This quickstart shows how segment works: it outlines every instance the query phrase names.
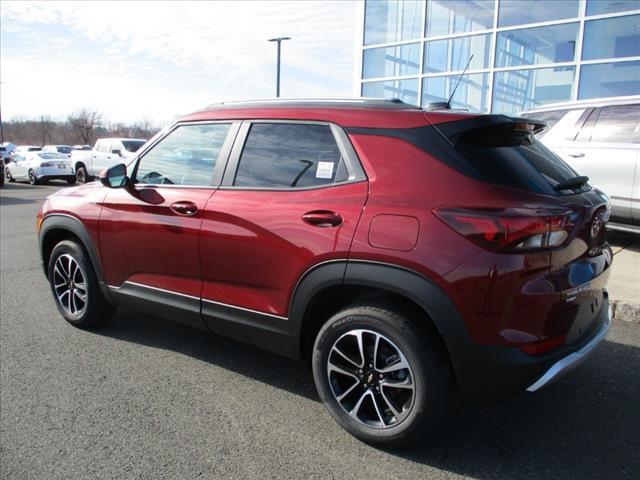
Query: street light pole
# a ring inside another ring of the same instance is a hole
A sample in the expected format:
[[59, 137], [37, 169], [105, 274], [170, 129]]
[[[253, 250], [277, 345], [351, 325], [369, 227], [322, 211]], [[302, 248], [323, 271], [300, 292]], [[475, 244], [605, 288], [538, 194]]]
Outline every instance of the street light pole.
[[290, 40], [290, 37], [278, 37], [267, 40], [270, 42], [277, 42], [277, 55], [276, 78], [276, 97], [280, 97], [280, 75], [281, 53], [281, 42], [286, 40]]

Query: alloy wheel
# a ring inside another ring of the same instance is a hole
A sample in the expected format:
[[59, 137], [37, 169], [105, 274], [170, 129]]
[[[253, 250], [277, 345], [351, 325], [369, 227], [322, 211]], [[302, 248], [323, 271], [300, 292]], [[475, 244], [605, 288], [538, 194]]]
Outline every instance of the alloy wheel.
[[327, 358], [327, 373], [331, 391], [335, 399], [345, 412], [354, 420], [370, 428], [383, 429], [395, 426], [404, 420], [409, 414], [415, 402], [415, 389], [414, 376], [409, 363], [399, 348], [389, 339], [380, 333], [369, 330], [357, 329], [348, 332], [339, 337], [333, 345]]
[[59, 256], [55, 263], [53, 273], [53, 283], [56, 296], [61, 306], [72, 316], [81, 316], [87, 308], [87, 287], [85, 279], [86, 277], [80, 264], [69, 254], [64, 254]]

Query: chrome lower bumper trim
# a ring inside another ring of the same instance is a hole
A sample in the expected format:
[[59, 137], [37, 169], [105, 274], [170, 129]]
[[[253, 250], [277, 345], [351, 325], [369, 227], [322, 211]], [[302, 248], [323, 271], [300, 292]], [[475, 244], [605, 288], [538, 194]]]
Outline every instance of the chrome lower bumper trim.
[[534, 383], [525, 390], [530, 392], [535, 392], [559, 377], [584, 361], [595, 348], [603, 341], [607, 334], [611, 324], [612, 316], [612, 309], [610, 305], [607, 308], [607, 316], [604, 323], [593, 338], [579, 350], [568, 355], [557, 362], [553, 365]]

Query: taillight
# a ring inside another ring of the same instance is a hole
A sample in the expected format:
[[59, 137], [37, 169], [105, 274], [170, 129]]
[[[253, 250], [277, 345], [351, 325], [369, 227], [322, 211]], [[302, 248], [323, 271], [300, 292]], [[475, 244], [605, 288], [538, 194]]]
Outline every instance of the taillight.
[[432, 211], [436, 216], [454, 230], [484, 248], [493, 251], [510, 251], [514, 252], [538, 250], [552, 248], [562, 245], [569, 236], [575, 224], [575, 215], [572, 211], [560, 212], [553, 212], [519, 208], [496, 210], [483, 210], [452, 208], [439, 208]]

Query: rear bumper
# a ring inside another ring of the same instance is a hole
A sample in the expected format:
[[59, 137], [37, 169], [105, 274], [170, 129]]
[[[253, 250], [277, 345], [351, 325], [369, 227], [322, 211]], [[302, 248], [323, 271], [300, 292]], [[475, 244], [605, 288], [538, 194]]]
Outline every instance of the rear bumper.
[[510, 396], [525, 391], [534, 392], [553, 382], [584, 361], [604, 339], [610, 327], [612, 316], [608, 295], [605, 290], [601, 309], [589, 331], [575, 344], [563, 347], [544, 355], [532, 356], [515, 347], [467, 345], [462, 356], [458, 356], [458, 364], [454, 366], [459, 387], [464, 397], [476, 400], [494, 400]]
[[605, 338], [610, 328], [612, 317], [612, 309], [607, 300], [606, 316], [604, 322], [597, 331], [595, 335], [583, 346], [578, 350], [559, 360], [550, 367], [536, 382], [529, 386], [526, 390], [530, 392], [534, 392], [540, 389], [559, 378], [584, 361], [589, 355]]
[[74, 179], [76, 175], [70, 174], [64, 174], [62, 175], [46, 175], [40, 176], [39, 175], [38, 180], [67, 180]]
[[49, 167], [41, 167], [35, 170], [36, 176], [40, 179], [66, 179], [74, 177], [75, 175], [71, 167], [69, 165], [67, 168]]

